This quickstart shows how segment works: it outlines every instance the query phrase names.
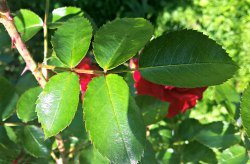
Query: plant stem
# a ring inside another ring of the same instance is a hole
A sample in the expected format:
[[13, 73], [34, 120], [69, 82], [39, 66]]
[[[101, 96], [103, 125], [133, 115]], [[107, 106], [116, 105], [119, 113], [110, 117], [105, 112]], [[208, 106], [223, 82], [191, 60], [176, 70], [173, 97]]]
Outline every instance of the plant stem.
[[[47, 24], [49, 12], [50, 0], [46, 0], [45, 9], [44, 21], [43, 26], [44, 42], [44, 55], [43, 64], [46, 65], [47, 65], [48, 51], [48, 31]], [[42, 69], [42, 72], [45, 78], [48, 79], [48, 73], [47, 69]]]
[[[10, 36], [13, 43], [17, 49], [20, 54], [23, 58], [28, 68], [32, 73], [42, 88], [44, 88], [46, 83], [46, 80], [41, 71], [33, 59], [25, 44], [22, 40], [20, 36], [14, 23], [13, 19], [10, 14], [10, 11], [7, 4], [6, 0], [0, 0], [0, 23], [2, 23]], [[60, 144], [60, 148], [58, 148], [62, 157], [62, 163], [67, 163], [64, 161], [66, 161], [64, 157], [64, 146], [61, 136], [60, 138], [60, 134], [58, 134], [56, 138], [58, 144], [59, 142]], [[11, 125], [15, 125], [13, 124], [8, 124]], [[5, 123], [4, 123], [5, 125], [7, 124]]]
[[25, 44], [22, 40], [17, 30], [13, 20], [11, 16], [10, 17], [10, 12], [6, 2], [6, 0], [0, 0], [0, 23], [2, 23], [7, 31], [13, 43], [24, 60], [28, 69], [30, 70], [35, 77], [38, 82], [43, 89], [45, 87], [46, 81], [42, 73], [38, 68], [37, 65], [33, 59]]

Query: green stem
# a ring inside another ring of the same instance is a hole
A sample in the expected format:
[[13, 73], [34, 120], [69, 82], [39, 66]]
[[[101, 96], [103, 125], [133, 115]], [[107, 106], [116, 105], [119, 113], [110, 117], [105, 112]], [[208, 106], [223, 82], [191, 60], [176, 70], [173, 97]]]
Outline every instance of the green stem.
[[[46, 65], [47, 65], [48, 51], [48, 29], [47, 24], [49, 12], [50, 0], [46, 0], [45, 9], [44, 22], [43, 26], [44, 40], [44, 55], [43, 64]], [[46, 79], [48, 79], [48, 74], [47, 69], [42, 69], [43, 74]]]

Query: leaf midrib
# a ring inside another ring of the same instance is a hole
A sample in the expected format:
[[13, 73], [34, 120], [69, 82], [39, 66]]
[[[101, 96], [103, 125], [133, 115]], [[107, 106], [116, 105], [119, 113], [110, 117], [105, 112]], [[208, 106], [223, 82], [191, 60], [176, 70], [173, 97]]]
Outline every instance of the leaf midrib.
[[122, 131], [120, 125], [119, 121], [117, 117], [117, 113], [116, 113], [114, 105], [111, 97], [110, 88], [106, 79], [106, 77], [104, 77], [108, 92], [109, 98], [111, 103], [112, 109], [114, 116], [116, 122], [118, 127], [118, 133], [120, 134], [122, 141], [124, 147], [126, 151], [126, 154], [129, 160], [130, 160], [130, 159], [127, 149], [124, 139]]
[[[52, 122], [50, 125], [51, 126], [47, 129], [51, 130], [51, 128], [53, 125], [57, 114], [59, 110], [58, 109], [60, 108], [60, 104], [62, 103], [58, 103], [58, 106], [53, 117]], [[70, 78], [69, 74], [66, 80], [64, 81], [67, 81], [63, 84], [65, 84], [63, 88], [62, 91], [62, 92], [63, 94], [65, 92], [65, 90], [66, 86], [69, 86], [67, 85], [66, 84], [67, 84], [69, 79], [70, 79]], [[59, 98], [59, 102], [61, 102], [63, 95], [62, 93], [62, 95], [60, 99]]]
[[[27, 128], [27, 129], [29, 133], [33, 139], [38, 145], [39, 147], [43, 147], [44, 146], [40, 144], [31, 132], [29, 128]], [[33, 154], [33, 153], [32, 152], [32, 154]], [[34, 155], [35, 155], [35, 154], [34, 153]]]
[[218, 64], [227, 65], [231, 65], [237, 67], [238, 67], [236, 64], [232, 63], [221, 63], [217, 62], [213, 63], [209, 63], [203, 62], [205, 63], [189, 63], [177, 64], [163, 65], [153, 66], [139, 67], [139, 70], [152, 69], [159, 68], [174, 67], [190, 66], [201, 65], [211, 65], [216, 64], [214, 65]]

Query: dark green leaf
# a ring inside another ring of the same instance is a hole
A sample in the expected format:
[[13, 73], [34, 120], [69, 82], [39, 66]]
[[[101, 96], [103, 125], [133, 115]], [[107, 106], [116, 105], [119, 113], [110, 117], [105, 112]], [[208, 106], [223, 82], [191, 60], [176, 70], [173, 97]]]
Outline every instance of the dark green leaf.
[[157, 164], [157, 159], [156, 161], [155, 153], [151, 144], [148, 140], [146, 143], [145, 151], [143, 156], [141, 162], [138, 163], [142, 164]]
[[2, 114], [2, 120], [4, 121], [6, 120], [13, 115], [16, 109], [16, 105], [19, 97], [17, 93], [15, 93], [11, 99], [10, 99], [8, 104]]
[[221, 122], [213, 122], [213, 123], [203, 126], [201, 131], [195, 136], [195, 139], [199, 142], [211, 148], [220, 148], [224, 149], [236, 144], [240, 143], [241, 140], [240, 135], [235, 128], [230, 124], [224, 124]]
[[241, 115], [242, 123], [246, 132], [249, 137], [250, 135], [250, 100], [249, 102], [250, 98], [250, 84], [247, 89], [244, 91], [242, 99], [241, 108]]
[[201, 162], [212, 163], [216, 163], [217, 161], [215, 154], [212, 150], [205, 146], [197, 142], [192, 142], [184, 146], [183, 152], [182, 154], [184, 162], [185, 163], [189, 163], [187, 162], [194, 163]]
[[90, 164], [108, 164], [110, 163], [108, 159], [104, 157], [94, 148], [92, 147], [94, 146], [91, 146], [87, 148], [80, 152], [79, 159], [79, 163]]
[[36, 87], [28, 90], [19, 98], [17, 105], [17, 114], [18, 118], [25, 122], [31, 121], [37, 118], [36, 111], [35, 113], [36, 104], [35, 104], [37, 99], [38, 99], [39, 94], [43, 91], [42, 90], [40, 87]]
[[248, 159], [249, 159], [245, 148], [241, 146], [237, 145], [236, 145], [234, 146], [233, 146], [223, 151], [219, 159], [219, 163], [222, 164], [243, 164], [247, 163]]
[[29, 10], [23, 9], [21, 9], [14, 18], [14, 21], [18, 31], [21, 35], [22, 39], [25, 41], [27, 41], [33, 37], [38, 31], [42, 29], [43, 25], [43, 22], [41, 18], [33, 12]]
[[192, 140], [200, 131], [203, 127], [201, 123], [197, 120], [193, 119], [187, 119], [183, 121], [180, 125], [178, 129], [178, 134], [177, 132], [178, 137], [179, 137], [183, 140]]
[[37, 113], [38, 119], [41, 124], [45, 134], [45, 138], [47, 138], [57, 134], [58, 133], [68, 126], [73, 119], [76, 112], [79, 100], [79, 91], [80, 93], [79, 79], [77, 75], [69, 72], [64, 72], [66, 73], [61, 73], [56, 75], [51, 78], [40, 95], [37, 101], [36, 111]]
[[0, 159], [6, 162], [10, 162], [14, 159], [16, 158], [20, 151], [19, 147], [13, 142], [9, 139], [5, 129], [3, 126], [0, 126]]
[[122, 78], [117, 75], [111, 74], [107, 76], [102, 76], [94, 78], [89, 84], [84, 99], [84, 118], [86, 126], [87, 131], [89, 132], [89, 136], [95, 147], [102, 155], [107, 157], [111, 162], [118, 163], [137, 163], [141, 158], [145, 144], [145, 127], [142, 116], [138, 108], [129, 93], [129, 89], [126, 83]]
[[97, 32], [95, 36], [94, 45], [94, 52], [96, 59], [98, 63], [103, 69], [108, 70], [112, 69], [125, 62], [132, 57], [141, 49], [142, 49], [152, 36], [153, 32], [153, 26], [146, 20], [142, 18], [124, 18], [122, 19], [118, 19], [114, 21], [108, 23], [101, 27]]
[[52, 143], [48, 140], [45, 141], [44, 136], [42, 129], [39, 128], [35, 126], [25, 126], [23, 130], [22, 142], [24, 147], [27, 152], [33, 156], [38, 157], [47, 157], [50, 155], [51, 147]]
[[167, 115], [168, 111], [169, 103], [161, 101], [149, 96], [137, 96], [136, 99], [137, 104], [140, 108], [144, 119], [145, 124], [148, 125], [156, 123], [163, 119]]
[[92, 28], [90, 23], [86, 18], [80, 17], [76, 17], [78, 18], [72, 18], [70, 19], [57, 29], [52, 40], [52, 44], [55, 52], [58, 58], [66, 65], [70, 67], [74, 67], [83, 59], [87, 52], [89, 48], [91, 40], [92, 34]]
[[155, 39], [150, 43], [146, 47], [140, 57], [139, 64], [139, 68], [142, 76], [146, 79], [150, 81], [158, 84], [182, 87], [197, 87], [215, 85], [220, 84], [224, 82], [228, 79], [232, 77], [238, 68], [238, 66], [233, 62], [224, 49], [214, 41], [210, 39], [206, 36], [199, 32], [190, 30], [180, 30], [182, 31], [172, 32], [164, 35]]
[[[15, 90], [14, 86], [10, 83], [4, 77], [0, 76], [0, 87], [1, 85], [0, 94], [0, 120], [5, 120], [7, 116], [8, 118], [9, 112], [13, 112], [13, 106], [15, 95]], [[14, 105], [15, 107], [15, 104]], [[7, 109], [9, 110], [6, 110]]]

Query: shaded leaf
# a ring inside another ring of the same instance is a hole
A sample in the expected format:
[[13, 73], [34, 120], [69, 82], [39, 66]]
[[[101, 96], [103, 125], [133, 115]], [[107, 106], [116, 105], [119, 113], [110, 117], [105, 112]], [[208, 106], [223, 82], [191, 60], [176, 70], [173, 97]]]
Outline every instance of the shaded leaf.
[[112, 69], [116, 67], [125, 62], [136, 54], [139, 50], [143, 48], [148, 41], [149, 41], [153, 34], [153, 27], [150, 22], [142, 18], [121, 18], [123, 19], [118, 19], [108, 23], [103, 26], [96, 32], [94, 42], [94, 54], [96, 58], [97, 62], [103, 69], [108, 70]]
[[213, 148], [224, 149], [236, 144], [240, 143], [241, 140], [240, 135], [234, 127], [230, 124], [224, 124], [221, 122], [213, 122], [202, 127], [202, 130], [195, 136], [195, 140], [211, 148]]
[[74, 73], [67, 72], [61, 73], [56, 75], [51, 78], [40, 95], [37, 101], [36, 109], [38, 120], [42, 125], [45, 134], [45, 138], [47, 138], [55, 135], [61, 131], [68, 126], [73, 119], [76, 112], [79, 100], [79, 95], [80, 91], [79, 80], [78, 76]]
[[48, 140], [45, 141], [44, 136], [42, 129], [39, 128], [35, 126], [25, 126], [23, 130], [22, 141], [24, 147], [27, 152], [31, 155], [35, 157], [45, 157], [45, 158], [50, 156], [51, 147], [52, 143]]
[[169, 103], [161, 101], [150, 96], [137, 96], [136, 99], [137, 104], [141, 110], [144, 120], [145, 124], [148, 125], [153, 124], [158, 122], [164, 118], [165, 118], [168, 112]]
[[14, 142], [13, 142], [9, 139], [5, 129], [3, 126], [0, 126], [0, 159], [6, 162], [10, 162], [17, 157], [20, 151], [19, 145], [18, 147]]
[[31, 121], [37, 118], [36, 111], [35, 113], [36, 104], [35, 104], [37, 99], [38, 99], [39, 94], [42, 92], [42, 88], [38, 87], [27, 90], [19, 99], [17, 105], [17, 114], [18, 118], [25, 122]]
[[74, 67], [83, 59], [87, 52], [89, 48], [91, 40], [92, 34], [92, 29], [91, 25], [87, 19], [82, 17], [78, 17], [76, 18], [72, 18], [70, 19], [57, 29], [52, 40], [52, 45], [57, 57], [66, 65], [72, 68]]
[[110, 75], [97, 77], [93, 79], [89, 84], [84, 98], [84, 118], [87, 131], [92, 142], [95, 147], [102, 155], [107, 157], [111, 162], [116, 163], [137, 163], [141, 158], [145, 144], [145, 128], [141, 114], [138, 108], [129, 93], [129, 89], [125, 81], [117, 75], [111, 74]]
[[22, 39], [25, 41], [27, 41], [33, 37], [37, 32], [41, 30], [43, 26], [43, 22], [41, 18], [33, 12], [29, 10], [23, 9], [21, 9], [14, 18], [14, 21], [18, 31], [21, 35]]
[[184, 146], [183, 153], [182, 152], [183, 159], [185, 163], [191, 162], [192, 163], [202, 162], [211, 163], [216, 163], [217, 161], [215, 153], [212, 150], [205, 146], [197, 142], [192, 142]]
[[3, 120], [5, 120], [9, 115], [11, 111], [12, 114], [13, 110], [13, 106], [15, 106], [15, 104], [13, 105], [15, 98], [15, 88], [8, 80], [1, 76], [0, 77], [0, 87], [1, 85], [0, 94], [0, 119]]
[[146, 141], [145, 151], [141, 161], [138, 163], [143, 164], [157, 164], [157, 159], [156, 161], [155, 153], [151, 144], [149, 141]]
[[233, 62], [224, 49], [214, 41], [210, 39], [206, 36], [199, 32], [191, 30], [182, 30], [180, 31], [172, 32], [161, 36], [155, 39], [148, 44], [144, 50], [140, 57], [139, 64], [139, 69], [142, 76], [146, 79], [150, 81], [158, 84], [174, 86], [181, 87], [187, 87], [191, 88], [198, 87], [214, 85], [220, 84], [232, 77], [238, 68], [235, 62]]
[[200, 131], [203, 127], [201, 123], [197, 120], [193, 119], [187, 119], [183, 121], [180, 125], [178, 129], [178, 134], [177, 132], [178, 137], [179, 137], [183, 140], [191, 140], [198, 134], [199, 134]]
[[250, 84], [244, 92], [242, 97], [241, 108], [241, 117], [243, 126], [249, 138], [250, 134], [250, 100], [249, 102], [250, 98]]

